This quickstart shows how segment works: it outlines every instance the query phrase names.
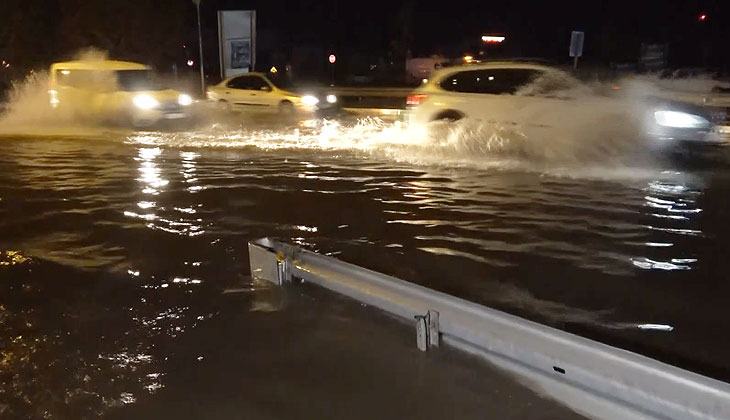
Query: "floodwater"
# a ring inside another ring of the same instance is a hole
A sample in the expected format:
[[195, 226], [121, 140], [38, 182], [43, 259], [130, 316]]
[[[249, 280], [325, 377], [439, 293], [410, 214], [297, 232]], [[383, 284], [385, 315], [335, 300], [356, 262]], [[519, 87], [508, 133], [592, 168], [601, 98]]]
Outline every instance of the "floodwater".
[[[188, 132], [128, 132], [94, 129], [25, 129], [0, 136], [0, 412], [19, 417], [90, 418], [145, 401], [172, 388], [176, 394], [169, 402], [194, 400], [204, 391], [195, 375], [175, 375], [178, 370], [204, 362], [219, 347], [238, 357], [254, 344], [245, 337], [256, 324], [250, 321], [235, 331], [225, 327], [236, 319], [264, 319], [287, 305], [249, 277], [247, 240], [270, 236], [373, 269], [725, 380], [730, 380], [727, 298], [730, 294], [730, 173], [724, 165], [685, 165], [645, 156], [629, 159], [592, 152], [590, 160], [555, 160], [504, 147], [510, 137], [466, 127], [454, 136], [428, 141], [396, 124], [367, 120], [354, 123], [303, 121], [280, 127], [243, 128], [220, 124]], [[358, 323], [339, 312], [341, 335], [328, 335], [326, 342], [346, 341]], [[203, 369], [207, 379], [230, 375], [225, 361], [217, 360]], [[254, 353], [264, 366], [276, 365], [276, 351]], [[275, 323], [282, 337], [291, 335], [285, 319]]]

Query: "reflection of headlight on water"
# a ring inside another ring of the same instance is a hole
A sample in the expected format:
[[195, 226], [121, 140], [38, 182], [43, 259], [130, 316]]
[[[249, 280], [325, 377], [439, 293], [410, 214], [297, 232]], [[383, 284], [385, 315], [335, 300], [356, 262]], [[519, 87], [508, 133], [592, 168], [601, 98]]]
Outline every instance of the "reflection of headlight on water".
[[711, 126], [708, 120], [700, 116], [683, 112], [662, 110], [662, 111], [654, 111], [654, 118], [657, 124], [661, 126], [673, 128], [705, 128]]
[[331, 104], [337, 102], [337, 98], [336, 95], [330, 94], [326, 96], [326, 101]]
[[178, 99], [178, 103], [182, 106], [186, 106], [191, 105], [193, 101], [191, 96], [186, 94], [181, 94]]
[[319, 103], [319, 99], [311, 95], [306, 95], [301, 98], [301, 102], [305, 105], [310, 106], [314, 106], [318, 104]]
[[145, 110], [151, 109], [156, 107], [160, 104], [156, 99], [149, 95], [145, 94], [141, 94], [134, 97], [133, 102], [136, 107]]

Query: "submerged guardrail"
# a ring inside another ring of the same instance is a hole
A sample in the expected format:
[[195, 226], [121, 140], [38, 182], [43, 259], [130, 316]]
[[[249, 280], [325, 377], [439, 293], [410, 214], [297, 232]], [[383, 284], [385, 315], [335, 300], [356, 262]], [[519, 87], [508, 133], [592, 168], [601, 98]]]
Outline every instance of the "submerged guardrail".
[[418, 346], [424, 349], [438, 344], [440, 340], [447, 344], [479, 356], [525, 379], [526, 384], [583, 414], [596, 419], [730, 419], [730, 384], [699, 375], [646, 357], [552, 328], [414, 284], [271, 239], [266, 238], [249, 242], [251, 274], [256, 277], [281, 286], [296, 279], [318, 285], [416, 323]]

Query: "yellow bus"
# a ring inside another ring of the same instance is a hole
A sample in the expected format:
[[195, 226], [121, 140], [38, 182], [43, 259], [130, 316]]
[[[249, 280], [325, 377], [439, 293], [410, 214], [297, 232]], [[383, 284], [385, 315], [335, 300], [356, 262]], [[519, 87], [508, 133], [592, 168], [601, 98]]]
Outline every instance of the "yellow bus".
[[89, 118], [98, 121], [111, 121], [119, 123], [130, 123], [136, 127], [150, 126], [160, 121], [186, 119], [189, 115], [189, 107], [193, 101], [190, 95], [164, 87], [155, 72], [147, 65], [131, 62], [112, 60], [81, 60], [55, 63], [50, 66], [49, 101], [52, 108], [61, 109], [75, 116]]

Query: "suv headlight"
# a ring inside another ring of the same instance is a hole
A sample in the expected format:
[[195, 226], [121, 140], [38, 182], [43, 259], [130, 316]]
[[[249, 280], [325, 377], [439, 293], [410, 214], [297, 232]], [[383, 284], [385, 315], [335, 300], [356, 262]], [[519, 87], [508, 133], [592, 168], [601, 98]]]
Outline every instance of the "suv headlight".
[[182, 106], [186, 106], [191, 105], [193, 101], [191, 96], [187, 94], [181, 94], [178, 99], [178, 103]]
[[133, 97], [133, 102], [136, 107], [144, 110], [148, 110], [156, 107], [160, 104], [156, 99], [149, 95], [145, 94], [141, 94]]
[[654, 112], [654, 118], [657, 124], [661, 126], [673, 128], [706, 128], [711, 125], [709, 121], [701, 116], [679, 111], [674, 111], [662, 110]]

